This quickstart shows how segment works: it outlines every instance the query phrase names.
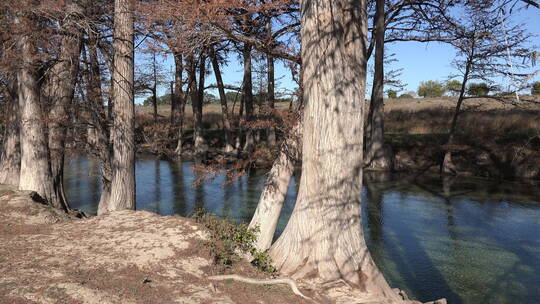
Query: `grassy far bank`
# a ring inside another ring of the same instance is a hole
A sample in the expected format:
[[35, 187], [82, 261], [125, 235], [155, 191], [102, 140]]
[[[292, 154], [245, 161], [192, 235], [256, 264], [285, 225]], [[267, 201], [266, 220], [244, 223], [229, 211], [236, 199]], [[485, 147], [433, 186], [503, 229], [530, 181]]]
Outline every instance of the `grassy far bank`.
[[455, 146], [445, 146], [451, 119], [454, 113], [455, 98], [438, 98], [436, 99], [425, 99], [387, 100], [385, 122], [386, 140], [392, 148], [396, 156], [396, 166], [398, 170], [437, 170], [442, 162], [445, 151], [452, 151], [459, 173], [501, 179], [540, 179], [540, 106], [536, 97], [536, 103], [526, 103], [516, 106], [482, 98], [466, 100], [458, 122]]
[[[506, 137], [517, 134], [533, 137], [540, 135], [540, 98], [536, 98], [536, 103], [523, 103], [519, 106], [483, 98], [465, 100], [463, 110], [458, 122], [459, 133], [477, 136], [489, 135], [499, 137]], [[457, 99], [448, 97], [441, 98], [407, 99], [389, 99], [385, 101], [385, 124], [386, 132], [390, 134], [443, 134], [447, 133]]]
[[[449, 97], [436, 98], [385, 99], [385, 139], [391, 147], [395, 155], [395, 169], [399, 171], [438, 171], [446, 150], [452, 150], [458, 170], [462, 174], [502, 179], [540, 179], [540, 98], [536, 97], [533, 102], [522, 102], [517, 106], [510, 103], [504, 103], [491, 99], [481, 98], [467, 99], [464, 103], [459, 119], [455, 145], [445, 146], [447, 135], [457, 98]], [[210, 144], [219, 147], [223, 142], [221, 108], [220, 104], [209, 104], [204, 106], [203, 124]], [[152, 107], [137, 106], [138, 126], [143, 128], [153, 125]], [[192, 126], [192, 116], [191, 105], [186, 105], [185, 136], [189, 142]], [[166, 126], [170, 116], [170, 106], [159, 106], [159, 122]], [[277, 111], [287, 111], [290, 103], [276, 103]], [[238, 118], [239, 102], [234, 106], [234, 117]], [[232, 102], [228, 109], [233, 109]], [[256, 107], [255, 113], [260, 113]]]
[[[499, 102], [491, 99], [477, 98], [466, 100], [463, 107], [463, 112], [459, 122], [460, 133], [468, 133], [472, 134], [504, 136], [519, 134], [533, 137], [540, 134], [540, 98], [536, 98], [536, 103], [524, 103], [519, 106]], [[449, 125], [457, 99], [452, 97], [443, 97], [439, 98], [385, 99], [385, 129], [388, 134], [413, 134], [417, 135], [430, 134], [444, 134], [448, 132]], [[203, 120], [207, 129], [221, 129], [221, 104], [206, 104], [203, 109]], [[136, 111], [140, 118], [150, 119], [153, 111], [151, 106], [137, 106]], [[159, 105], [158, 110], [159, 119], [166, 121], [170, 116], [170, 105]], [[186, 118], [185, 122], [187, 129], [191, 128], [192, 112], [191, 105], [186, 105]], [[276, 103], [276, 110], [289, 110], [289, 103]], [[234, 106], [234, 117], [239, 115], [239, 102]], [[229, 110], [233, 109], [233, 102], [228, 105]]]

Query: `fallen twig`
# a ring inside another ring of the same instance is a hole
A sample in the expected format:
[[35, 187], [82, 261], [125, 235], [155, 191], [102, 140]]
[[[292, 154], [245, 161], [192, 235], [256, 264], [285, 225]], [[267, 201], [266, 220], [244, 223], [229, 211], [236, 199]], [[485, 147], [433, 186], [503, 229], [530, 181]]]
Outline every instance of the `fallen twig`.
[[313, 300], [300, 292], [295, 281], [289, 278], [264, 279], [255, 279], [241, 276], [237, 275], [219, 275], [215, 276], [211, 276], [207, 279], [220, 281], [227, 280], [233, 280], [253, 284], [262, 285], [266, 285], [285, 284], [289, 285], [293, 292], [295, 294], [305, 299]]

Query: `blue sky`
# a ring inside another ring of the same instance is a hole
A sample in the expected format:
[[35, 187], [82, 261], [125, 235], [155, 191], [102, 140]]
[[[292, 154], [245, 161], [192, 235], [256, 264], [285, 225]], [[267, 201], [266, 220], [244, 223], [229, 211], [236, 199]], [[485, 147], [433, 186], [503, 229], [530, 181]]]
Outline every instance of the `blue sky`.
[[[455, 69], [452, 67], [451, 62], [455, 56], [455, 52], [453, 48], [446, 44], [434, 42], [427, 43], [407, 42], [397, 42], [388, 44], [388, 53], [395, 53], [397, 61], [391, 64], [388, 68], [395, 69], [403, 69], [400, 78], [403, 83], [407, 85], [404, 91], [416, 91], [421, 81], [432, 80], [444, 81], [448, 79], [448, 76], [456, 73]], [[528, 9], [518, 12], [513, 18], [513, 23], [518, 24], [523, 23], [529, 32], [536, 36], [532, 38], [531, 44], [536, 46], [538, 51], [540, 51], [540, 15], [540, 9], [530, 7]], [[499, 79], [501, 85], [505, 86], [512, 83], [510, 79]], [[537, 75], [532, 81], [540, 81], [540, 75]], [[533, 70], [540, 69], [538, 65]], [[533, 72], [532, 68], [529, 72]]]
[[[396, 53], [397, 61], [390, 64], [386, 69], [402, 69], [400, 79], [406, 86], [403, 92], [416, 90], [421, 81], [431, 80], [446, 81], [451, 74], [455, 74], [455, 70], [450, 64], [456, 53], [451, 46], [445, 44], [433, 42], [428, 43], [406, 42], [397, 42], [388, 45], [387, 53]], [[515, 14], [513, 21], [518, 24], [522, 22], [533, 36], [532, 43], [540, 52], [540, 9], [530, 7]], [[224, 82], [231, 85], [240, 85], [242, 78], [242, 65], [237, 56], [233, 53], [229, 58], [227, 66], [222, 67]], [[278, 90], [283, 92], [294, 90], [295, 84], [291, 78], [289, 69], [285, 67], [282, 61], [276, 61], [276, 74]], [[160, 58], [163, 69], [172, 79], [173, 63], [172, 58], [168, 55], [164, 58]], [[212, 71], [207, 77], [207, 84], [216, 83]], [[500, 84], [505, 87], [512, 83], [510, 79], [499, 79]], [[160, 95], [168, 93], [168, 85], [160, 89]], [[139, 53], [136, 57], [136, 64], [141, 62], [144, 56]], [[540, 75], [537, 74], [531, 81], [540, 81]], [[217, 96], [216, 89], [209, 92]], [[137, 98], [138, 103], [142, 102], [143, 98]], [[535, 69], [540, 69], [540, 63]]]

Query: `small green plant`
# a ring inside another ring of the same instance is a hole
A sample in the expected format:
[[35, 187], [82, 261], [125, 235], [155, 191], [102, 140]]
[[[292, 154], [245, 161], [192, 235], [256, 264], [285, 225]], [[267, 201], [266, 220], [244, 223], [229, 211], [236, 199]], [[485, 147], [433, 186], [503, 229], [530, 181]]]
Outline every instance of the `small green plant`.
[[394, 99], [398, 97], [397, 96], [398, 92], [395, 90], [389, 89], [386, 91], [388, 98]]
[[227, 219], [220, 219], [203, 209], [197, 209], [192, 216], [195, 220], [209, 230], [210, 234], [210, 239], [206, 244], [210, 249], [213, 256], [215, 264], [223, 267], [228, 268], [241, 259], [240, 254], [248, 254], [254, 259], [250, 262], [257, 268], [265, 272], [273, 273], [277, 270], [272, 265], [272, 261], [268, 253], [259, 251], [254, 246], [259, 229], [259, 227], [250, 227], [245, 223], [237, 224], [235, 221]]
[[453, 79], [455, 80], [450, 80], [446, 82], [446, 90], [453, 96], [458, 96], [460, 92], [462, 84], [459, 80], [457, 80]]
[[540, 81], [535, 81], [537, 82], [534, 82], [531, 90], [531, 94], [534, 95], [540, 95]]
[[430, 81], [420, 82], [420, 84], [418, 90], [418, 95], [424, 97], [442, 97], [445, 92], [445, 88], [440, 82], [436, 81], [428, 80]]
[[411, 94], [405, 93], [403, 94], [402, 94], [397, 98], [402, 99], [410, 99], [414, 98]]
[[490, 87], [485, 83], [471, 83], [468, 87], [467, 93], [471, 96], [479, 97], [482, 96], [487, 96], [490, 91]]

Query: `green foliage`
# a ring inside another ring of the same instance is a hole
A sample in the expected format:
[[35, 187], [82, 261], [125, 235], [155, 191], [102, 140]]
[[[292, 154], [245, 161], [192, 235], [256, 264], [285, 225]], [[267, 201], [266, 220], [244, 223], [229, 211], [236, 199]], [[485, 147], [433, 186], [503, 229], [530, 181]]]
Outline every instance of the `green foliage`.
[[397, 98], [397, 93], [399, 93], [395, 90], [389, 89], [388, 88], [387, 93], [388, 98], [393, 98], [391, 99]]
[[418, 89], [418, 95], [424, 97], [441, 97], [445, 93], [445, 89], [443, 85], [440, 82], [436, 81], [428, 80], [430, 81], [421, 82]]
[[407, 93], [403, 93], [405, 94], [402, 94], [397, 98], [402, 99], [409, 99], [414, 98], [413, 96]]
[[238, 254], [249, 254], [253, 259], [251, 263], [258, 268], [263, 271], [271, 273], [276, 271], [268, 252], [264, 252], [258, 251], [255, 247], [256, 238], [259, 231], [259, 227], [252, 228], [245, 223], [237, 224], [234, 220], [220, 219], [208, 213], [203, 209], [197, 209], [192, 216], [198, 223], [200, 223], [209, 230], [211, 238], [207, 243], [214, 257], [215, 264], [224, 267], [229, 267], [242, 258]]
[[229, 102], [231, 103], [235, 101], [240, 102], [241, 99], [243, 94], [239, 92], [233, 91], [227, 91], [225, 94], [227, 102]]
[[[165, 94], [167, 95], [159, 96], [157, 99], [157, 104], [160, 105], [170, 105], [171, 103], [171, 95], [169, 94]], [[149, 106], [152, 105], [152, 96], [150, 96], [143, 101], [143, 105], [145, 106]]]
[[540, 95], [540, 81], [535, 81], [537, 82], [534, 82], [531, 90], [531, 94], [534, 95]]
[[467, 94], [471, 96], [475, 96], [477, 97], [481, 96], [485, 96], [489, 93], [490, 89], [490, 87], [485, 83], [471, 83], [468, 87]]
[[446, 89], [452, 96], [456, 96], [460, 94], [462, 83], [458, 80], [451, 80], [446, 83]]
[[[206, 92], [205, 92], [203, 97], [204, 103], [205, 104], [219, 103], [220, 102], [218, 98], [214, 95], [210, 93]], [[166, 94], [157, 98], [157, 104], [160, 105], [170, 105], [171, 103], [171, 94]], [[143, 105], [146, 106], [151, 106], [152, 104], [152, 96], [150, 96], [143, 101]], [[190, 96], [188, 96], [186, 102], [187, 104], [191, 104], [191, 100]]]

